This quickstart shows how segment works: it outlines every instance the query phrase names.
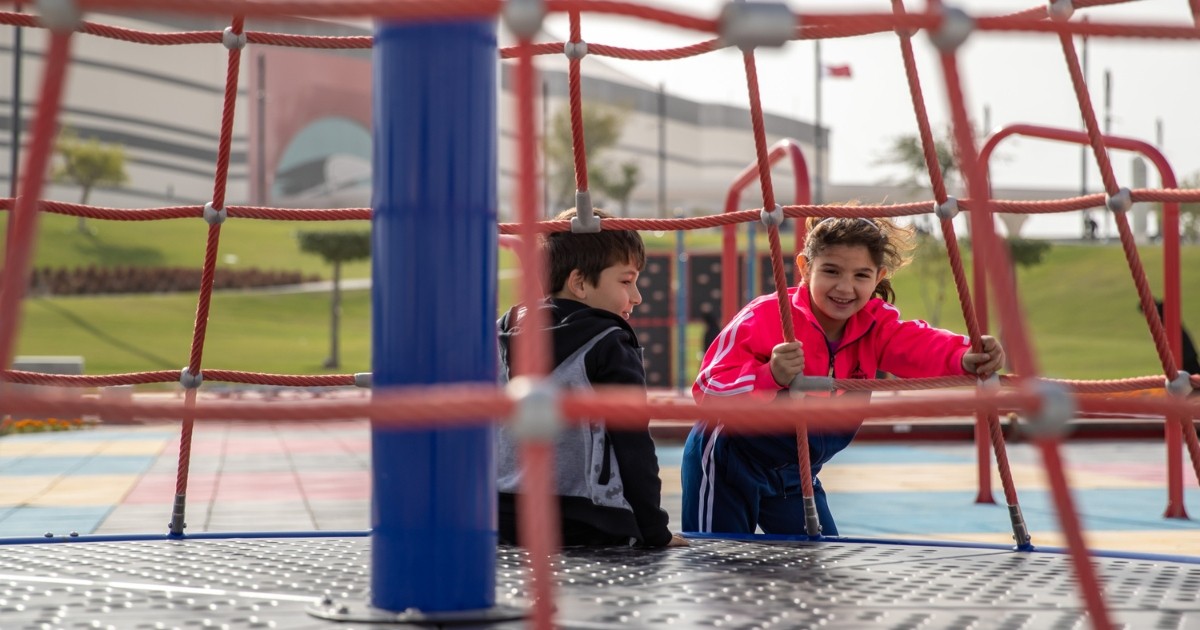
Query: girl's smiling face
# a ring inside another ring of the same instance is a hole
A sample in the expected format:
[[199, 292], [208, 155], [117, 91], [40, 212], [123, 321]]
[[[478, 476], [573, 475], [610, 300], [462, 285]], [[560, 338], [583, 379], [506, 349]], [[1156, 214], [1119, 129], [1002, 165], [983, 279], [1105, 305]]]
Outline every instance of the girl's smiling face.
[[886, 269], [875, 264], [867, 247], [863, 245], [834, 245], [827, 247], [809, 262], [799, 255], [797, 262], [804, 270], [804, 282], [808, 285], [815, 316], [829, 339], [835, 341], [841, 338], [847, 320], [865, 306], [872, 297], [876, 287], [886, 274]]

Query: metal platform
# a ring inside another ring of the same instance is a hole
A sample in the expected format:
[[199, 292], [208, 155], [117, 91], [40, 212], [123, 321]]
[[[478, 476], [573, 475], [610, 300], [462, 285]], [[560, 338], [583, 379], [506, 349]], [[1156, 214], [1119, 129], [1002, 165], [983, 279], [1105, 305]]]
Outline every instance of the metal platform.
[[[651, 551], [624, 549], [568, 549], [558, 564], [558, 623], [565, 628], [844, 628], [1049, 629], [1089, 627], [1066, 556], [1054, 553], [1022, 553], [993, 549], [862, 543], [693, 540], [691, 548]], [[380, 624], [338, 623], [308, 614], [324, 597], [362, 604], [369, 581], [369, 538], [246, 538], [0, 545], [0, 628], [364, 628]], [[1095, 559], [1114, 620], [1129, 629], [1200, 628], [1200, 563], [1118, 558]], [[526, 597], [523, 552], [501, 547], [498, 560], [497, 604], [520, 605]], [[521, 628], [521, 622], [454, 627]]]

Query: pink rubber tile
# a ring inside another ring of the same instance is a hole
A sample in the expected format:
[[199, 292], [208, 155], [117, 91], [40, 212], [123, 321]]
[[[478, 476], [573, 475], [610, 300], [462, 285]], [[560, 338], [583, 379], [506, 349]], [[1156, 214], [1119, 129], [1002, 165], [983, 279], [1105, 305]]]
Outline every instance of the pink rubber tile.
[[310, 500], [366, 500], [370, 499], [371, 481], [370, 473], [363, 471], [335, 471], [333, 472], [306, 472], [301, 474], [300, 481], [303, 493]]
[[[177, 479], [175, 474], [147, 474], [140, 479], [121, 502], [123, 504], [147, 504], [170, 503], [174, 500]], [[187, 481], [187, 496], [189, 501], [211, 501], [216, 483], [216, 474], [190, 474]]]
[[230, 473], [222, 474], [218, 484], [216, 502], [258, 501], [268, 500], [277, 501], [303, 498], [295, 475], [290, 472], [264, 472]]

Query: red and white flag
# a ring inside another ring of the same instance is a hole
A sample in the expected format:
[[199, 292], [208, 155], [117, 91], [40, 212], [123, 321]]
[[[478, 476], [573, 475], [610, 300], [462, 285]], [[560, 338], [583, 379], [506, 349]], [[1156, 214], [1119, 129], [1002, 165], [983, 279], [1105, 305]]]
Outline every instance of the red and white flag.
[[848, 64], [842, 64], [840, 65], [824, 65], [824, 75], [833, 78], [852, 78], [851, 66]]

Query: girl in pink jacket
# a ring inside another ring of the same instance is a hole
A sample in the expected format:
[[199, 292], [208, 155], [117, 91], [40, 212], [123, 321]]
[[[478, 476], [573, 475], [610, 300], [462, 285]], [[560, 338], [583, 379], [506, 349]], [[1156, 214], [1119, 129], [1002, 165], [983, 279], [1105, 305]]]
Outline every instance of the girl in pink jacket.
[[[887, 219], [829, 218], [811, 219], [804, 249], [796, 260], [800, 285], [788, 290], [797, 342], [784, 343], [776, 294], [763, 295], [749, 303], [728, 323], [707, 351], [692, 390], [698, 405], [716, 398], [739, 397], [768, 403], [786, 392], [795, 375], [871, 379], [881, 370], [903, 378], [971, 374], [986, 378], [1003, 365], [1004, 351], [993, 337], [983, 337], [983, 352], [972, 353], [968, 338], [915, 321], [900, 320], [889, 277], [905, 263], [912, 248], [912, 229], [899, 227]], [[757, 527], [770, 534], [805, 534], [805, 522], [795, 434], [738, 435], [719, 422], [699, 423], [692, 429], [685, 446], [682, 470], [684, 532], [753, 534]], [[818, 474], [824, 464], [850, 443], [856, 432], [810, 429], [808, 438], [815, 499], [823, 535], [838, 535]]]

